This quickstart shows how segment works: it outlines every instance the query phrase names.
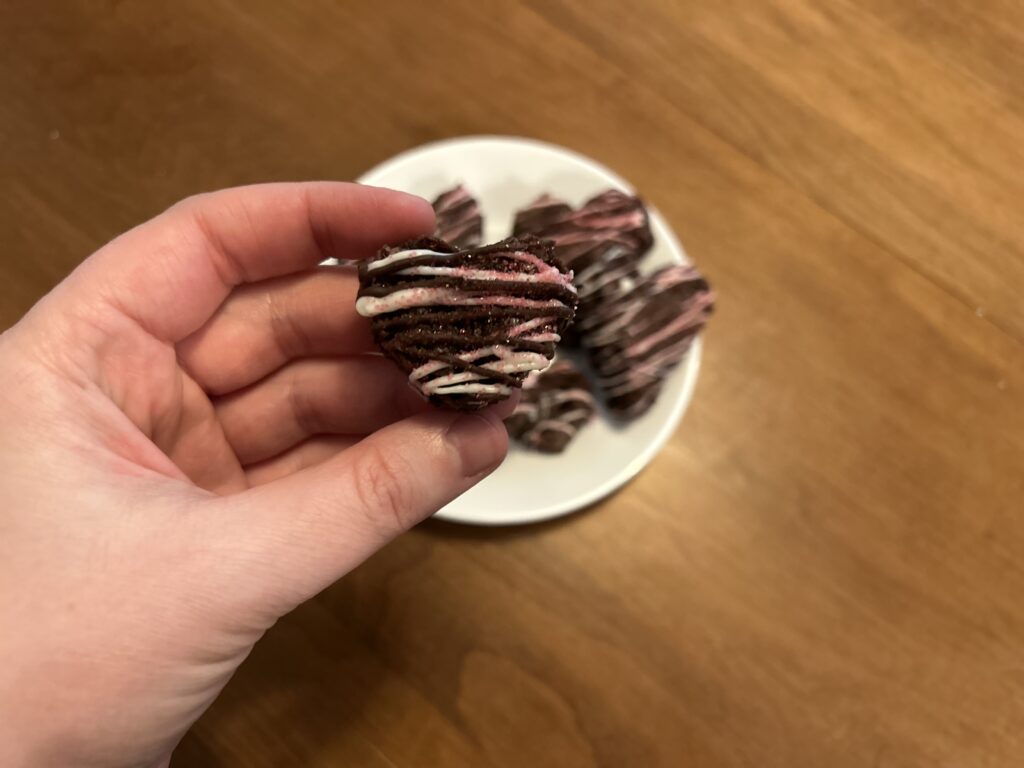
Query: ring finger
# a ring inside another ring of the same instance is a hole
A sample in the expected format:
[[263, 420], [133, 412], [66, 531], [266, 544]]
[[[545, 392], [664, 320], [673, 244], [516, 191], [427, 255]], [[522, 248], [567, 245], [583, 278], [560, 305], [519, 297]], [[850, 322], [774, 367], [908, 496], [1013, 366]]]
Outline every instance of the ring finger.
[[325, 434], [364, 435], [431, 407], [408, 386], [407, 377], [388, 360], [375, 356], [356, 356], [335, 359], [313, 358], [294, 361], [252, 386], [214, 401], [215, 411], [224, 433], [241, 464], [246, 465], [273, 457], [314, 435]]

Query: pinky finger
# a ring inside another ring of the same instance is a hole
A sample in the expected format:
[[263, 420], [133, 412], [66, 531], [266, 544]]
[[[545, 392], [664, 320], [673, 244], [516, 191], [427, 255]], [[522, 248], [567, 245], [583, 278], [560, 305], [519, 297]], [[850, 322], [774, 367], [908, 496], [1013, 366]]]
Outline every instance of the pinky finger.
[[322, 463], [354, 445], [360, 440], [362, 436], [348, 435], [317, 435], [271, 458], [245, 467], [246, 476], [250, 487], [259, 486], [290, 475], [303, 469]]

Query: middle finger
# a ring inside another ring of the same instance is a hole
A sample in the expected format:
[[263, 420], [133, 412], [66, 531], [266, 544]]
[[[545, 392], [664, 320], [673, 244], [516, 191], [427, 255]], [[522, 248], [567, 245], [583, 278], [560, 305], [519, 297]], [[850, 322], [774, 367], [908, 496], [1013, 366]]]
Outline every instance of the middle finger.
[[211, 395], [227, 394], [256, 382], [294, 358], [322, 355], [356, 354], [371, 351], [373, 344], [368, 321], [357, 314], [355, 308], [358, 279], [350, 267], [320, 267], [305, 273], [253, 283], [235, 290], [205, 325], [177, 345], [178, 360], [187, 372]]

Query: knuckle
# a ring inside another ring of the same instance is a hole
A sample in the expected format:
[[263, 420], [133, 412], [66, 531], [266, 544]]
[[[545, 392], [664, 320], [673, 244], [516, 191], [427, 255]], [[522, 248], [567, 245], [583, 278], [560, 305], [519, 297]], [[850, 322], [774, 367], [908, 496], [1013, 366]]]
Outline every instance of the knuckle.
[[408, 484], [410, 469], [404, 460], [378, 448], [366, 448], [354, 468], [354, 485], [356, 501], [375, 531], [388, 538], [408, 529], [417, 522], [414, 500]]
[[266, 309], [273, 342], [281, 356], [285, 359], [310, 356], [315, 350], [313, 342], [309, 335], [287, 306], [272, 292], [268, 292], [266, 296]]
[[210, 192], [199, 192], [180, 199], [171, 205], [168, 210], [173, 211], [191, 211], [202, 207], [210, 198]]
[[312, 435], [318, 433], [322, 427], [322, 419], [314, 400], [309, 397], [295, 376], [291, 376], [287, 385], [287, 398], [289, 407], [293, 414], [294, 421], [303, 435]]

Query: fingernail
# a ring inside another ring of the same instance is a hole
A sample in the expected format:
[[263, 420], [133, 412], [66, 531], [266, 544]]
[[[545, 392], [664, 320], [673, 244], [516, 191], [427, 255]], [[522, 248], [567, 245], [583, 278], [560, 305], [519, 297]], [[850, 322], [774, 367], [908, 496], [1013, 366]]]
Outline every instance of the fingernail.
[[482, 414], [473, 413], [461, 415], [452, 422], [445, 435], [446, 439], [458, 452], [462, 462], [462, 469], [464, 477], [474, 477], [493, 470], [499, 465], [506, 455], [508, 442], [507, 433], [501, 421], [497, 416], [488, 413]]

